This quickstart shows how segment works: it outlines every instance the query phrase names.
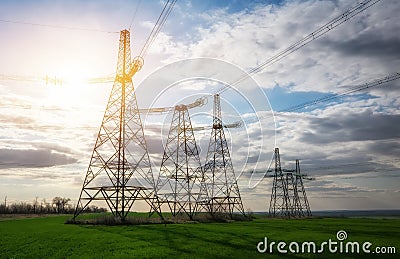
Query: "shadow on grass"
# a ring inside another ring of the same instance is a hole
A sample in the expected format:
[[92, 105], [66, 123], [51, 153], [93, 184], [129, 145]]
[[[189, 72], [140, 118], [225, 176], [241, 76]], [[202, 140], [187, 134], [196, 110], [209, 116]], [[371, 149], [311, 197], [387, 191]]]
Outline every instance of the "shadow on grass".
[[107, 214], [101, 214], [89, 216], [84, 217], [80, 219], [73, 218], [69, 219], [64, 223], [68, 224], [89, 225], [104, 225], [108, 226], [125, 225], [137, 225], [160, 224], [176, 224], [199, 223], [226, 223], [238, 221], [251, 221], [253, 218], [239, 214], [235, 214], [231, 215], [222, 213], [210, 215], [209, 213], [200, 213], [194, 216], [193, 219], [188, 218], [185, 214], [180, 214], [175, 216], [169, 215], [164, 215], [163, 218], [149, 217], [148, 214], [142, 213], [132, 213], [124, 219], [119, 218], [109, 213]]

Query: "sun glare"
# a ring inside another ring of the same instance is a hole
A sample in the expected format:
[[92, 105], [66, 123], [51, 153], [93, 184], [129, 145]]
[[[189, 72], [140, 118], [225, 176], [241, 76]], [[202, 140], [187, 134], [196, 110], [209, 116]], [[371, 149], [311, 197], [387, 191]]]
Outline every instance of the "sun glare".
[[47, 87], [46, 96], [46, 104], [50, 105], [61, 106], [66, 108], [71, 107], [82, 106], [83, 102], [83, 98], [87, 97], [87, 92], [89, 87], [88, 82], [89, 77], [92, 73], [88, 69], [84, 69], [80, 67], [69, 67], [56, 74], [56, 76], [49, 76], [46, 79], [46, 89]]
[[[42, 106], [50, 108], [50, 115], [45, 113], [50, 116], [55, 116], [53, 123], [64, 125], [69, 125], [66, 127], [71, 127], [71, 125], [86, 125], [88, 122], [97, 123], [102, 112], [99, 112], [98, 106], [99, 100], [103, 101], [104, 97], [102, 95], [104, 91], [109, 91], [109, 88], [102, 88], [88, 83], [89, 78], [94, 77], [90, 70], [77, 67], [77, 68], [66, 69], [51, 81], [44, 85], [44, 94], [45, 98], [41, 100]], [[51, 111], [54, 108], [56, 112]]]

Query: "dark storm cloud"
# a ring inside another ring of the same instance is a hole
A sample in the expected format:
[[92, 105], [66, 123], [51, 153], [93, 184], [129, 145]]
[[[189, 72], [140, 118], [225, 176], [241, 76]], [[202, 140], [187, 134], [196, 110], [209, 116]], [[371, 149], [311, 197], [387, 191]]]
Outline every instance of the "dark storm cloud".
[[369, 111], [361, 113], [349, 114], [337, 114], [337, 116], [332, 116], [325, 118], [312, 118], [309, 122], [309, 131], [304, 133], [300, 138], [301, 141], [308, 143], [320, 144], [336, 142], [358, 141], [375, 140], [385, 140], [389, 139], [400, 138], [400, 115], [395, 115], [375, 114]]
[[345, 175], [362, 174], [374, 172], [379, 172], [384, 171], [386, 177], [388, 171], [398, 170], [400, 169], [390, 164], [390, 161], [376, 161], [378, 162], [371, 161], [371, 159], [367, 157], [362, 158], [364, 159], [359, 159], [349, 162], [345, 159], [331, 159], [312, 161], [314, 163], [321, 163], [317, 165], [314, 164], [310, 166], [305, 165], [305, 166], [300, 165], [302, 172], [303, 172], [314, 177], [330, 175]]
[[375, 34], [365, 34], [353, 39], [340, 41], [323, 40], [320, 44], [332, 50], [345, 56], [358, 56], [378, 58], [378, 59], [385, 60], [389, 59], [392, 60], [398, 60], [400, 56], [400, 38], [385, 38]]
[[390, 140], [378, 142], [375, 142], [368, 145], [369, 149], [374, 150], [374, 152], [375, 152], [381, 155], [394, 157], [398, 158], [400, 154], [400, 140], [398, 139], [396, 140]]
[[11, 168], [28, 168], [49, 167], [58, 165], [62, 165], [69, 164], [77, 162], [77, 160], [69, 155], [58, 153], [48, 149], [0, 149], [0, 169]]

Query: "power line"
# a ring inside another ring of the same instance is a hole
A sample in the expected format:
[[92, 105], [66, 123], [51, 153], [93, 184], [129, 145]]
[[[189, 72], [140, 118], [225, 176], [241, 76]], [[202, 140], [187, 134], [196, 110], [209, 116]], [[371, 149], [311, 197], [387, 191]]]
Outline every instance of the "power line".
[[316, 104], [325, 102], [331, 100], [360, 91], [370, 88], [375, 87], [380, 85], [391, 81], [398, 80], [400, 77], [400, 73], [396, 73], [389, 75], [382, 78], [371, 81], [361, 85], [355, 86], [351, 88], [336, 94], [326, 96], [310, 101], [282, 110], [278, 111], [279, 112], [289, 112], [299, 110]]
[[74, 30], [81, 31], [100, 32], [102, 33], [115, 34], [120, 32], [114, 31], [100, 30], [98, 29], [90, 28], [76, 27], [60, 25], [55, 25], [47, 24], [37, 23], [22, 21], [8, 20], [0, 19], [0, 22], [18, 24], [35, 26], [52, 28], [57, 29]]
[[163, 9], [154, 26], [143, 47], [139, 55], [140, 57], [144, 58], [144, 57], [147, 53], [148, 50], [158, 35], [161, 29], [165, 23], [173, 8], [177, 0], [168, 0], [165, 4]]
[[[381, 0], [366, 0], [368, 1], [361, 2], [353, 6], [341, 14], [319, 28], [274, 56], [265, 61], [258, 66], [243, 74], [235, 81], [222, 87], [213, 94], [219, 94], [236, 85], [248, 77], [263, 70], [266, 67], [273, 64], [311, 42], [319, 38], [338, 26], [349, 20], [363, 11], [374, 5]], [[177, 0], [168, 0], [165, 5], [158, 19], [141, 51], [139, 56], [144, 57], [146, 54], [149, 47], [154, 41], [158, 34], [173, 8]], [[243, 122], [238, 121], [233, 123], [232, 125], [239, 125]], [[204, 100], [211, 95], [207, 95], [201, 98]], [[328, 97], [331, 98], [336, 98], [339, 96], [333, 95], [336, 97]], [[350, 92], [346, 94], [352, 93]]]
[[[376, 87], [387, 83], [393, 81], [400, 79], [400, 72], [395, 72], [397, 73], [390, 74], [384, 77], [377, 79], [372, 80], [366, 83], [352, 87], [351, 88], [338, 93], [329, 95], [309, 101], [293, 106], [280, 110], [276, 111], [275, 114], [267, 115], [245, 120], [240, 120], [229, 124], [225, 124], [225, 128], [238, 128], [243, 126], [245, 122], [247, 123], [256, 122], [262, 119], [269, 118], [277, 115], [276, 113], [292, 112], [315, 105], [321, 103], [325, 102], [344, 96], [370, 88]], [[195, 127], [194, 129], [198, 130], [202, 130], [209, 129], [209, 127]]]
[[134, 21], [136, 17], [137, 12], [140, 4], [141, 0], [138, 0], [137, 3], [133, 16], [131, 20], [130, 26], [129, 27], [129, 31], [130, 31]]
[[[369, 0], [357, 4], [310, 34], [264, 62], [258, 66], [245, 73], [231, 84], [226, 85], [219, 89], [216, 93], [221, 93], [229, 89], [230, 85], [236, 85], [252, 74], [259, 72], [264, 68], [278, 61], [316, 39], [327, 33], [338, 26], [380, 1], [381, 0]], [[154, 41], [168, 17], [172, 10], [177, 0], [168, 0], [165, 4], [163, 9], [147, 40], [142, 49], [140, 54], [143, 58], [150, 46]], [[280, 112], [297, 110], [307, 106], [323, 102], [358, 91], [365, 89], [363, 85], [359, 88], [347, 90], [343, 93], [328, 96], [292, 107], [287, 110], [277, 111]], [[91, 83], [101, 82], [105, 78], [101, 78], [99, 80], [95, 80]], [[232, 124], [240, 124], [238, 121]], [[209, 96], [204, 96], [203, 99], [207, 98]], [[137, 11], [139, 3], [138, 4], [135, 13]], [[111, 80], [108, 77], [107, 80]], [[368, 86], [369, 88], [374, 86]], [[397, 78], [392, 80], [399, 79]]]
[[[386, 83], [400, 79], [400, 73], [398, 72], [386, 76], [382, 78], [372, 80], [366, 83], [352, 87], [344, 91], [331, 95], [329, 95], [319, 98], [303, 103], [290, 107], [281, 110], [275, 111], [278, 113], [290, 112], [302, 109], [311, 106], [338, 98], [344, 96], [357, 92], [370, 88], [376, 87]], [[265, 118], [273, 117], [273, 115], [269, 115], [267, 116], [262, 116], [258, 117], [258, 120]], [[254, 122], [254, 119], [247, 119], [249, 120], [244, 120], [244, 122]], [[233, 123], [238, 123], [242, 121], [238, 121]]]
[[272, 57], [263, 62], [258, 66], [253, 68], [248, 71], [243, 73], [239, 78], [230, 84], [225, 85], [215, 92], [215, 94], [219, 94], [225, 91], [238, 84], [244, 80], [252, 75], [257, 73], [261, 71], [268, 66], [273, 64], [292, 53], [298, 50], [313, 41], [319, 38], [327, 33], [365, 10], [374, 5], [381, 0], [369, 0], [358, 3], [350, 8], [340, 15], [336, 17], [316, 30], [306, 36], [300, 40], [294, 43], [285, 49], [281, 51]]
[[[395, 72], [397, 73], [390, 74], [384, 77], [372, 80], [363, 84], [354, 86], [349, 89], [343, 91], [335, 94], [328, 95], [290, 107], [276, 111], [275, 110], [275, 114], [271, 115], [260, 116], [256, 118], [250, 118], [246, 120], [241, 120], [228, 124], [224, 124], [233, 126], [227, 128], [238, 128], [244, 125], [244, 122], [248, 123], [260, 121], [261, 119], [270, 118], [277, 115], [276, 113], [292, 112], [312, 106], [321, 103], [325, 102], [360, 91], [375, 87], [380, 86], [389, 82], [394, 81], [400, 79], [400, 72]], [[196, 130], [201, 130], [208, 129], [208, 127], [197, 127]]]
[[[367, 1], [359, 3], [350, 8], [343, 13], [303, 38], [277, 54], [246, 73], [243, 73], [241, 77], [232, 83], [224, 86], [215, 92], [214, 94], [219, 94], [227, 90], [232, 86], [236, 85], [251, 75], [261, 71], [266, 67], [273, 64], [281, 59], [294, 52], [316, 39], [324, 35], [333, 29], [347, 21], [358, 14], [382, 0], [367, 0]], [[168, 0], [165, 5], [141, 51], [139, 56], [143, 58], [146, 54], [150, 46], [154, 41], [172, 10], [177, 0]], [[200, 98], [204, 100], [211, 95], [207, 95]], [[232, 125], [239, 125], [243, 122], [236, 122]]]
[[[143, 58], [146, 54], [151, 45], [157, 37], [162, 28], [171, 12], [177, 0], [168, 0], [165, 4], [163, 9], [157, 20], [140, 53], [139, 56]], [[41, 79], [36, 77], [25, 76], [9, 75], [0, 75], [0, 80], [28, 81], [46, 81], [46, 84], [50, 79], [50, 83], [59, 84], [56, 79], [46, 77]], [[72, 27], [53, 25], [35, 23], [16, 21], [4, 20], [0, 20], [0, 22], [6, 22], [23, 24], [48, 27], [59, 28], [73, 30], [79, 30], [94, 31], [112, 33], [120, 33], [118, 32], [104, 31], [100, 30], [85, 28]], [[92, 84], [103, 83], [108, 83], [114, 81], [114, 76], [107, 76], [105, 77], [89, 78], [86, 82]], [[129, 29], [131, 28], [140, 4], [140, 0], [139, 0], [137, 5], [133, 16], [131, 22]]]
[[[255, 74], [261, 71], [266, 67], [273, 64], [292, 53], [298, 50], [302, 47], [319, 38], [338, 26], [349, 20], [363, 11], [374, 5], [381, 0], [368, 0], [357, 4], [311, 33], [288, 47], [262, 63], [258, 66], [251, 69], [247, 72], [245, 72], [236, 80], [231, 83], [223, 86], [213, 94], [219, 94], [238, 84], [253, 74]], [[150, 46], [154, 41], [172, 10], [177, 0], [169, 0], [165, 3], [164, 7], [144, 45], [139, 55], [144, 58]], [[112, 77], [105, 77], [103, 78], [94, 78], [94, 80], [88, 80], [92, 83], [97, 83], [112, 82], [114, 78]], [[207, 98], [211, 95], [207, 95], [203, 98]]]
[[[298, 110], [314, 105], [338, 98], [344, 96], [360, 91], [370, 88], [376, 87], [387, 83], [393, 81], [400, 79], [400, 72], [394, 73], [381, 78], [372, 80], [366, 83], [352, 87], [351, 88], [336, 94], [330, 95], [313, 100], [300, 104], [284, 109], [277, 111], [277, 113], [290, 112]], [[229, 124], [224, 125], [232, 125], [227, 128], [237, 128], [243, 126], [245, 122], [249, 123], [258, 121], [254, 119], [248, 119], [246, 120], [240, 120]], [[33, 109], [33, 106], [29, 105], [23, 105], [13, 104], [13, 106], [19, 107], [23, 109]], [[53, 129], [58, 126], [41, 125], [43, 126], [35, 126], [35, 128], [48, 129]], [[43, 106], [39, 108], [42, 110], [58, 110], [61, 108], [55, 107], [45, 107]], [[267, 118], [273, 117], [273, 115], [266, 116], [262, 116], [258, 117], [258, 120], [262, 119]], [[196, 130], [201, 130], [208, 129], [208, 127], [196, 127]], [[11, 108], [10, 106], [0, 105], [0, 108]], [[96, 127], [78, 127], [80, 128], [91, 129]], [[20, 126], [17, 124], [6, 124], [12, 126]], [[144, 109], [143, 111], [149, 112], [149, 110]]]
[[[259, 65], [242, 74], [238, 79], [229, 84], [224, 85], [213, 94], [219, 94], [238, 84], [253, 74], [255, 74], [263, 70], [264, 68], [273, 64], [285, 57], [324, 35], [335, 28], [344, 23], [365, 10], [382, 0], [368, 0], [363, 2], [358, 3], [350, 8], [340, 15], [336, 17], [316, 30], [306, 36], [300, 40], [294, 43], [274, 56], [268, 59]], [[352, 89], [348, 90], [343, 93], [328, 96], [292, 107], [277, 112], [287, 112], [297, 110], [313, 104], [315, 104], [329, 100], [358, 91], [379, 85], [391, 81], [398, 79], [400, 74], [396, 73], [381, 79], [377, 79], [359, 87], [361, 88]], [[238, 124], [243, 123], [242, 121], [237, 121], [231, 124]], [[207, 95], [203, 98], [207, 98], [211, 95]], [[258, 118], [264, 118], [263, 116]]]
[[[14, 75], [0, 74], [0, 80], [3, 81], [8, 81], [33, 82], [44, 83], [47, 85], [63, 85], [64, 83], [68, 84], [68, 78], [59, 77], [55, 76], [48, 76], [48, 75], [40, 77], [36, 76], [20, 75]], [[110, 83], [114, 82], [116, 76], [112, 75], [107, 75], [109, 76], [99, 77], [93, 77], [85, 79], [80, 83], [89, 84], [99, 84]]]
[[400, 73], [393, 73], [382, 78], [376, 79], [373, 80], [363, 84], [356, 86], [336, 94], [326, 96], [294, 106], [287, 108], [283, 110], [279, 110], [278, 112], [290, 112], [298, 110], [314, 105], [338, 98], [347, 95], [360, 91], [370, 88], [382, 85], [382, 84], [386, 83], [400, 79]]

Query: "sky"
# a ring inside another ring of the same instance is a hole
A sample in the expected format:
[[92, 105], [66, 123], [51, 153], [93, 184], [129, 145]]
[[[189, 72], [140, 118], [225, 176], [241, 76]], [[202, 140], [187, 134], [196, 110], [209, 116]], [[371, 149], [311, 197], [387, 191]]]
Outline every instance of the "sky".
[[[273, 178], [264, 175], [270, 164], [274, 147], [279, 147], [283, 169], [294, 169], [295, 159], [299, 159], [302, 172], [313, 178], [304, 182], [312, 210], [346, 210], [399, 209], [400, 184], [400, 80], [291, 112], [283, 112], [287, 108], [329, 95], [342, 92], [353, 87], [400, 71], [400, 22], [398, 18], [400, 3], [396, 0], [382, 0], [323, 36], [239, 83], [231, 85], [243, 74], [267, 60], [353, 6], [357, 1], [327, 0], [291, 1], [178, 1], [169, 18], [146, 55], [144, 67], [133, 78], [139, 107], [170, 107], [208, 96], [205, 105], [190, 110], [193, 126], [209, 126], [212, 118], [212, 94], [225, 85], [232, 86], [220, 94], [224, 124], [244, 120], [244, 126], [225, 130], [245, 209], [256, 211], [268, 211]], [[96, 137], [113, 82], [89, 84], [84, 79], [113, 76], [116, 70], [119, 32], [124, 29], [130, 29], [132, 57], [138, 55], [163, 7], [164, 1], [119, 1], [0, 1], [0, 198], [11, 202], [32, 201], [37, 197], [48, 200], [56, 196], [68, 197], [77, 202]], [[147, 143], [155, 174], [159, 169], [172, 114], [142, 115]], [[195, 131], [201, 162], [205, 160], [210, 131]]]

